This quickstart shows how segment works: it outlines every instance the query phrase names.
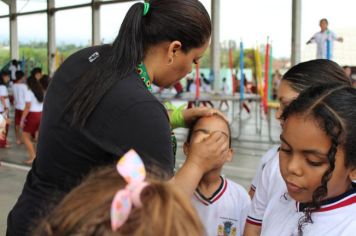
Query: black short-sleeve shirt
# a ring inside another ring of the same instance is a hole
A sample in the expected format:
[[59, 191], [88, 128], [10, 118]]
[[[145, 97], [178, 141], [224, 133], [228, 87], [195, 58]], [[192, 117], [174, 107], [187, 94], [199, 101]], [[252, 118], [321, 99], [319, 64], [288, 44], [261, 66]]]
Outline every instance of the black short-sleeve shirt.
[[76, 186], [85, 175], [92, 169], [102, 165], [116, 162], [120, 156], [130, 149], [134, 149], [147, 161], [155, 163], [170, 175], [173, 173], [174, 159], [171, 141], [171, 134], [168, 117], [164, 107], [148, 90], [135, 71], [125, 78], [117, 81], [104, 96], [97, 105], [83, 128], [77, 128], [70, 125], [72, 113], [63, 114], [77, 80], [86, 78], [82, 77], [96, 62], [90, 62], [89, 57], [95, 53], [99, 53], [98, 61], [113, 49], [110, 45], [84, 49], [74, 54], [65, 61], [55, 74], [47, 92], [45, 99], [35, 162], [27, 177], [23, 191], [8, 218], [8, 235], [24, 235], [33, 219], [40, 214], [56, 193], [64, 194]]

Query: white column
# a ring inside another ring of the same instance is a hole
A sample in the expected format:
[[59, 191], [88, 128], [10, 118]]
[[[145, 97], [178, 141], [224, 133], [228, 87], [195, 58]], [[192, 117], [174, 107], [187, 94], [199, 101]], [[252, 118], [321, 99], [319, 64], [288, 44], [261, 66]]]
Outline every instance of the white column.
[[55, 13], [53, 9], [55, 8], [55, 0], [47, 0], [47, 6], [48, 10], [47, 17], [47, 33], [48, 31], [47, 40], [48, 44], [47, 48], [48, 62], [48, 71], [49, 75], [53, 75], [54, 72], [56, 68], [55, 69], [56, 53], [56, 34], [55, 17]]
[[211, 68], [213, 69], [214, 77], [214, 90], [218, 90], [220, 87], [220, 82], [221, 84], [220, 77], [220, 0], [211, 0], [211, 7], [212, 27], [211, 48], [211, 56], [210, 54], [211, 60]]
[[292, 37], [291, 44], [292, 42], [291, 49], [291, 62], [292, 66], [298, 64], [301, 60], [301, 8], [302, 0], [292, 0]]
[[16, 6], [16, 2], [18, 1], [12, 0], [14, 1], [9, 1], [10, 17], [10, 54], [11, 60], [14, 59], [19, 59], [19, 47], [18, 38], [17, 21], [16, 10], [17, 12]]
[[99, 5], [100, 0], [92, 0], [92, 45], [99, 45], [101, 44], [100, 33], [100, 3]]

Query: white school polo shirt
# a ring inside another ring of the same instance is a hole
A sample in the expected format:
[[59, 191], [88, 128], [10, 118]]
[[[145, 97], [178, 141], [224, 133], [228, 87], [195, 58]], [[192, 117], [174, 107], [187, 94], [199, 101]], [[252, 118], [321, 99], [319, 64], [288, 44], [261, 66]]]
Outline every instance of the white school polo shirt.
[[223, 180], [218, 190], [208, 199], [206, 198], [197, 191], [193, 195], [192, 202], [196, 209], [205, 228], [206, 234], [208, 236], [223, 236], [227, 235], [232, 236], [239, 236], [243, 234], [244, 226], [247, 214], [250, 204], [250, 198], [245, 189], [241, 186], [225, 178], [221, 177]]
[[[321, 235], [334, 236], [351, 236], [356, 235], [356, 187], [337, 197], [323, 201], [321, 208], [317, 211], [311, 214], [313, 222], [305, 225], [303, 229], [303, 236], [317, 236]], [[261, 235], [266, 236], [284, 235], [289, 236], [298, 236], [298, 220], [304, 215], [303, 210], [305, 205], [294, 200], [287, 194], [280, 193], [279, 195], [276, 194], [271, 200], [266, 210], [263, 221]]]
[[30, 112], [42, 112], [43, 108], [43, 102], [39, 102], [32, 91], [29, 88], [28, 91], [27, 91], [25, 100], [28, 104], [29, 101], [31, 103]]
[[13, 89], [14, 103], [15, 109], [22, 110], [24, 110], [25, 106], [26, 94], [28, 89], [27, 85], [26, 85], [22, 83], [17, 83], [13, 85]]

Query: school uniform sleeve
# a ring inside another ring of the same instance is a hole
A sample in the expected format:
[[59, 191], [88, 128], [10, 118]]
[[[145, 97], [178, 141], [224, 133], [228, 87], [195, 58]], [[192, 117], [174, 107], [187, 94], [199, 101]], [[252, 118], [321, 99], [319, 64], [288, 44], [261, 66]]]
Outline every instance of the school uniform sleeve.
[[330, 35], [332, 40], [336, 40], [337, 39], [337, 35], [332, 31], [330, 31]]
[[[242, 210], [241, 213], [240, 229], [244, 229], [245, 227], [246, 220], [251, 207], [251, 201], [249, 196], [245, 189], [244, 189], [241, 187], [242, 190], [240, 195], [241, 195]], [[243, 233], [243, 230], [240, 232]]]
[[25, 102], [27, 102], [27, 103], [32, 101], [32, 94], [31, 90], [27, 90], [25, 96]]
[[316, 33], [311, 37], [310, 41], [311, 43], [315, 43], [317, 38], [318, 38], [318, 33]]
[[259, 165], [257, 169], [257, 171], [253, 179], [251, 184], [251, 188], [255, 191], [256, 189], [258, 178], [258, 176], [260, 176], [263, 169], [267, 162], [274, 157], [276, 152], [278, 149], [278, 147], [276, 146], [274, 147], [267, 151], [268, 152], [264, 154], [261, 159]]
[[7, 90], [5, 86], [1, 85], [0, 88], [0, 96], [4, 97], [8, 96]]
[[248, 214], [247, 221], [248, 223], [253, 224], [258, 226], [262, 226], [262, 222], [264, 214], [268, 204], [268, 197], [269, 177], [270, 173], [269, 168], [270, 165], [272, 160], [270, 160], [265, 166], [264, 170], [259, 172], [258, 176], [257, 177], [257, 184], [254, 197], [253, 197], [250, 210]]

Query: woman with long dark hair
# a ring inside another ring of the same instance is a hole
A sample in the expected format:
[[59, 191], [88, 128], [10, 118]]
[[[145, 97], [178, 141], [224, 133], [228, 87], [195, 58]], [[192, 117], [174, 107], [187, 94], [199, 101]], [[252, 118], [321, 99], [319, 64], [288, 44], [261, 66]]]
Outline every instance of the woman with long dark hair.
[[20, 123], [20, 127], [24, 129], [22, 135], [24, 143], [27, 149], [29, 155], [29, 159], [24, 163], [31, 164], [35, 158], [35, 149], [30, 137], [37, 137], [42, 113], [43, 106], [44, 94], [42, 87], [35, 77], [31, 76], [27, 80], [28, 90], [25, 96], [25, 107], [21, 117]]
[[[98, 46], [84, 49], [74, 54], [66, 60], [56, 72], [47, 91], [45, 99], [35, 162], [29, 173], [22, 193], [8, 218], [8, 235], [26, 235], [33, 219], [37, 219], [55, 196], [62, 196], [79, 184], [81, 180], [92, 168], [112, 163], [129, 149], [134, 148], [140, 155], [145, 156], [144, 163], [158, 165], [168, 176], [173, 177], [175, 162], [174, 152], [175, 138], [171, 131], [170, 121], [179, 125], [188, 124], [197, 117], [217, 113], [214, 109], [205, 108], [189, 110], [169, 115], [164, 107], [150, 92], [152, 83], [162, 87], [169, 87], [192, 71], [192, 64], [198, 63], [209, 43], [211, 32], [211, 23], [208, 13], [199, 0], [153, 0], [145, 3], [136, 3], [131, 6], [124, 19], [117, 37], [111, 45]], [[204, 173], [220, 165], [226, 160], [228, 149], [224, 136], [217, 132], [201, 142], [192, 146], [187, 160], [171, 181], [190, 195], [195, 189]]]

